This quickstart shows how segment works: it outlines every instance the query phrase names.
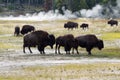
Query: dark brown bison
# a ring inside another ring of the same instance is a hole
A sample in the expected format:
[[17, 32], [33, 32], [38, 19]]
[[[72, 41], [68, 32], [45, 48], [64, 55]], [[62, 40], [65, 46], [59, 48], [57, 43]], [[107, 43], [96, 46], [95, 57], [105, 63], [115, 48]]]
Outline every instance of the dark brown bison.
[[55, 52], [57, 55], [57, 50], [60, 55], [60, 47], [63, 46], [66, 52], [66, 54], [70, 54], [70, 51], [73, 46], [74, 48], [74, 36], [72, 34], [68, 34], [66, 35], [57, 37], [56, 39], [56, 43]]
[[24, 41], [23, 47], [23, 51], [25, 54], [25, 47], [29, 47], [28, 48], [31, 54], [32, 52], [30, 48], [31, 47], [36, 47], [36, 45], [41, 54], [45, 53], [44, 50], [45, 47], [49, 45], [52, 49], [53, 47], [53, 46], [55, 43], [55, 39], [54, 35], [51, 34], [51, 35], [46, 32], [47, 31], [37, 30], [39, 31], [35, 31], [31, 33], [24, 36], [23, 43]]
[[88, 27], [89, 25], [85, 23], [84, 23], [80, 25], [80, 28], [84, 29], [88, 29]]
[[108, 23], [109, 24], [112, 26], [114, 26], [114, 25], [118, 26], [118, 21], [116, 20], [109, 20]]
[[20, 27], [18, 26], [15, 27], [14, 36], [19, 36], [20, 32]]
[[29, 32], [36, 30], [35, 29], [35, 27], [30, 25], [24, 25], [21, 30], [21, 34], [23, 34], [23, 35], [28, 33]]
[[[78, 42], [78, 45], [83, 48], [87, 48], [86, 49], [89, 55], [91, 55], [91, 50], [95, 47], [97, 47], [100, 51], [103, 47], [104, 48], [103, 40], [98, 39], [95, 35], [89, 34], [88, 35], [80, 36], [79, 36], [75, 38]], [[75, 48], [77, 49], [77, 47]], [[79, 50], [77, 50], [77, 51], [78, 51]]]
[[78, 28], [78, 23], [72, 22], [70, 21], [64, 24], [64, 28], [68, 28], [69, 31], [69, 29]]

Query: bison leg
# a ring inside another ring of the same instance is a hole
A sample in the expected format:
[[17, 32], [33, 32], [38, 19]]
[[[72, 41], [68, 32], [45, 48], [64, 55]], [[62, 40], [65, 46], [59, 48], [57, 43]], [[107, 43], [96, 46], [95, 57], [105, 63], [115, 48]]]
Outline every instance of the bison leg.
[[77, 54], [79, 54], [78, 49], [77, 47], [76, 50]]
[[77, 53], [78, 54], [79, 54], [78, 49], [79, 48], [75, 48]]
[[70, 52], [71, 51], [66, 51], [66, 55], [67, 53], [69, 56]]
[[43, 51], [43, 54], [45, 54], [45, 51]]
[[44, 51], [40, 51], [39, 50], [40, 54], [45, 54], [45, 52]]
[[69, 50], [65, 52], [67, 53], [66, 54], [70, 55], [70, 50]]
[[91, 48], [87, 48], [86, 51], [87, 49], [88, 55], [91, 55]]
[[37, 47], [40, 53], [41, 54], [45, 54], [44, 49], [44, 47], [40, 45], [37, 46], [39, 47]]
[[30, 52], [31, 54], [32, 52], [30, 48], [30, 45], [28, 48]]
[[23, 52], [26, 53], [25, 51], [25, 47], [23, 45]]
[[61, 54], [60, 51], [60, 44], [58, 47], [58, 53]]
[[91, 51], [88, 51], [88, 54], [91, 55]]
[[44, 51], [40, 51], [41, 54], [45, 54], [45, 52]]
[[[78, 54], [79, 54], [78, 49], [79, 48], [75, 48], [75, 49], [77, 53]], [[74, 55], [74, 49], [73, 47], [72, 52]]]
[[44, 47], [42, 52], [44, 53], [42, 54], [45, 54]]
[[55, 50], [55, 54], [57, 54], [57, 50], [58, 44], [56, 44]]
[[72, 48], [72, 54], [74, 54], [74, 48]]
[[116, 23], [116, 26], [118, 26], [118, 23]]

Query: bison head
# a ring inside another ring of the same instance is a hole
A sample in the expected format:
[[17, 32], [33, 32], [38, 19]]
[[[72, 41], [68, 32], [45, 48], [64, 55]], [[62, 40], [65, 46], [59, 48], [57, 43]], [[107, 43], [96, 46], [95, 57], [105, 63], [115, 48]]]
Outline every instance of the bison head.
[[100, 50], [105, 47], [104, 46], [103, 40], [99, 40], [97, 44], [98, 49]]
[[52, 49], [53, 47], [53, 46], [55, 43], [55, 36], [51, 34], [52, 35], [48, 35], [48, 41], [49, 39], [48, 44], [48, 46], [49, 44]]
[[108, 21], [108, 24], [111, 24], [111, 21]]

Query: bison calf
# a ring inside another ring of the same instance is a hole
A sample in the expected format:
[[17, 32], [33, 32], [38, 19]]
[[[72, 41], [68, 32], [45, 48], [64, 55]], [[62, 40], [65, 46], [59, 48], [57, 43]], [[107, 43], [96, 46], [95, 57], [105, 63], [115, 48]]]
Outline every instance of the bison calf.
[[[89, 55], [91, 55], [91, 50], [95, 47], [97, 47], [100, 51], [103, 47], [104, 48], [103, 40], [98, 39], [95, 35], [89, 34], [88, 35], [80, 36], [79, 36], [75, 38], [78, 42], [79, 46], [83, 48], [87, 48], [86, 49]], [[76, 47], [76, 49], [77, 49], [77, 48]]]
[[39, 52], [40, 50], [41, 55], [43, 53], [45, 53], [44, 50], [45, 47], [49, 45], [52, 49], [53, 47], [53, 46], [55, 43], [55, 39], [54, 35], [51, 35], [46, 32], [46, 31], [39, 30], [34, 32], [33, 32], [24, 36], [23, 43], [24, 41], [23, 47], [23, 51], [25, 54], [25, 47], [29, 47], [28, 48], [31, 54], [32, 52], [30, 48], [31, 47], [36, 47], [37, 45]]
[[14, 36], [18, 36], [20, 33], [20, 27], [18, 26], [15, 27]]
[[87, 30], [89, 25], [85, 23], [84, 23], [80, 25], [80, 28], [84, 29], [83, 30], [87, 28]]

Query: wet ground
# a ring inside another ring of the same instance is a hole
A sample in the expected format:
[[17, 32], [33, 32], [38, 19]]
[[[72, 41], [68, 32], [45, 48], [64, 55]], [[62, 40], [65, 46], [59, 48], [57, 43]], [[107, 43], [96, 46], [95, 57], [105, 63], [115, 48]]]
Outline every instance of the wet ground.
[[32, 48], [33, 52], [32, 54], [28, 52], [30, 51], [26, 50], [27, 53], [23, 53], [22, 50], [17, 51], [19, 50], [14, 51], [16, 50], [8, 50], [8, 52], [6, 53], [1, 53], [0, 56], [0, 70], [1, 72], [13, 70], [17, 68], [32, 66], [42, 65], [45, 66], [55, 65], [64, 64], [86, 64], [101, 63], [120, 63], [120, 60], [118, 59], [101, 58], [95, 58], [83, 57], [80, 55], [75, 54], [67, 55], [66, 55], [63, 50], [61, 55], [57, 54], [53, 54], [54, 50], [48, 49], [46, 50], [46, 54], [40, 54], [37, 50], [33, 48], [33, 50]]

